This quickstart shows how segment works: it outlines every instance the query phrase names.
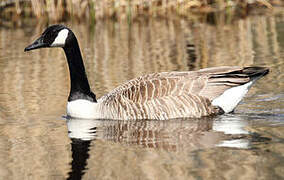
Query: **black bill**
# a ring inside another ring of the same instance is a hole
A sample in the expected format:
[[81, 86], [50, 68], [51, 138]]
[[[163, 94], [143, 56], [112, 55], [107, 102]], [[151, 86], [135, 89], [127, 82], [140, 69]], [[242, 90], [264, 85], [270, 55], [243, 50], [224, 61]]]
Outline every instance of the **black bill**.
[[24, 51], [28, 51], [40, 48], [48, 47], [48, 44], [43, 42], [43, 38], [41, 37], [39, 38], [32, 44], [28, 46], [24, 49]]

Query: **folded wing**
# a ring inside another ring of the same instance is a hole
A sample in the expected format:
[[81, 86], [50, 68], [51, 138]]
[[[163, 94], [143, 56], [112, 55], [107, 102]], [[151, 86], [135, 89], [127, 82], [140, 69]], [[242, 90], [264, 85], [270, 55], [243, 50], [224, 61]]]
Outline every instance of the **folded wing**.
[[208, 68], [197, 71], [183, 72], [168, 72], [156, 73], [136, 78], [121, 85], [108, 94], [102, 97], [99, 101], [104, 109], [105, 117], [121, 119], [164, 119], [184, 117], [190, 117], [195, 118], [217, 114], [221, 112], [220, 108], [211, 105], [212, 100], [221, 95], [228, 89], [245, 84], [251, 81], [252, 78], [260, 76], [260, 75], [265, 69], [232, 67], [220, 67], [216, 68]]

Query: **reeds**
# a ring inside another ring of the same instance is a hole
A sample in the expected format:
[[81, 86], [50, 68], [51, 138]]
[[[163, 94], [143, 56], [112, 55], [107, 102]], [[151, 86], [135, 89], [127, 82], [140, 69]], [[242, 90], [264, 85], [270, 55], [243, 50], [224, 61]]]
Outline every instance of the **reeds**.
[[81, 19], [96, 19], [110, 17], [122, 19], [135, 17], [139, 15], [166, 15], [170, 13], [175, 13], [181, 15], [186, 15], [190, 12], [196, 13], [203, 13], [224, 10], [227, 8], [238, 8], [245, 9], [254, 6], [271, 8], [273, 4], [279, 4], [279, 0], [268, 1], [268, 0], [227, 0], [2, 0], [0, 3], [0, 9], [2, 9], [13, 4], [15, 12], [17, 15], [23, 14], [23, 7], [28, 7], [32, 9], [32, 14], [38, 18], [47, 17], [52, 20], [57, 21], [64, 19], [66, 15]]

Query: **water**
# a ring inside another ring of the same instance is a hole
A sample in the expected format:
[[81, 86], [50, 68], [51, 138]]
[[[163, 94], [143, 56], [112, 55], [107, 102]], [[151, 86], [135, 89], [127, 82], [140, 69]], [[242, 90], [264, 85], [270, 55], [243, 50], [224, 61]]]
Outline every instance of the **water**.
[[138, 76], [153, 72], [190, 70], [223, 65], [237, 65], [241, 66], [254, 65], [270, 67], [271, 73], [262, 79], [253, 87], [234, 113], [213, 118], [193, 119], [178, 119], [166, 121], [122, 121], [65, 119], [65, 111], [69, 88], [68, 68], [62, 49], [45, 49], [24, 53], [24, 48], [39, 36], [46, 26], [33, 21], [15, 26], [3, 23], [0, 29], [0, 76], [1, 80], [0, 93], [0, 175], [1, 179], [73, 179], [81, 177], [85, 179], [279, 179], [284, 178], [284, 61], [284, 11], [268, 15], [254, 15], [243, 18], [232, 18], [222, 14], [199, 18], [202, 20], [189, 20], [178, 17], [160, 18], [156, 17], [150, 18], [141, 17], [132, 22], [107, 20], [97, 21], [95, 25], [85, 23], [71, 22], [66, 23], [76, 34], [81, 47], [90, 83], [98, 98], [121, 83]]

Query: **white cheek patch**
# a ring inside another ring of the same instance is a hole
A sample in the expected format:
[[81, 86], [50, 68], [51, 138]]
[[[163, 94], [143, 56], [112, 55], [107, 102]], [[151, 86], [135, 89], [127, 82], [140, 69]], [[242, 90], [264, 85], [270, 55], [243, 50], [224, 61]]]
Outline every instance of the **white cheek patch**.
[[51, 45], [51, 47], [64, 47], [66, 39], [68, 35], [69, 31], [68, 29], [64, 29], [60, 31], [54, 41]]

